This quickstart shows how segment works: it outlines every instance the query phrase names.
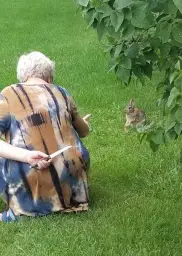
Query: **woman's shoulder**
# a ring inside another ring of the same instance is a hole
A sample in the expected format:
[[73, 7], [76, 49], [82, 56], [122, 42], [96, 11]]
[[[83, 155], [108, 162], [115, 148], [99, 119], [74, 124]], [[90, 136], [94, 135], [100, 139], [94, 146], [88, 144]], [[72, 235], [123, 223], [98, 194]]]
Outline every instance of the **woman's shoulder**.
[[70, 94], [67, 89], [59, 85], [55, 84], [52, 85], [57, 88], [63, 95], [63, 96], [68, 97], [70, 97]]
[[3, 93], [3, 95], [10, 91], [10, 89], [11, 91], [13, 87], [14, 88], [18, 85], [16, 84], [10, 84], [12, 85], [5, 86], [1, 92], [2, 95]]
[[13, 92], [14, 94], [15, 87], [18, 85], [16, 84], [12, 84], [8, 86], [5, 86], [1, 92], [0, 93], [1, 97], [7, 98], [5, 99], [11, 98], [12, 94]]
[[2, 97], [3, 95], [5, 98], [6, 94], [7, 96], [10, 90], [10, 86], [5, 86], [1, 91], [0, 93]]
[[62, 91], [67, 92], [67, 89], [62, 86], [57, 84], [53, 84], [53, 86], [57, 88], [58, 90]]

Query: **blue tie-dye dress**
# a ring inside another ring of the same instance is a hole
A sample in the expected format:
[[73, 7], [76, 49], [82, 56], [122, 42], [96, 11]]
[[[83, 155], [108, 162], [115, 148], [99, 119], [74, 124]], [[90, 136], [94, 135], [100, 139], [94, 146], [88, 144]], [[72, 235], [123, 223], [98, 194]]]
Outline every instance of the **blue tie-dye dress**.
[[31, 216], [36, 216], [49, 214], [53, 212], [66, 211], [79, 211], [88, 209], [88, 197], [87, 172], [89, 165], [89, 154], [79, 137], [75, 129], [73, 124], [79, 114], [73, 100], [65, 89], [58, 86], [49, 84], [35, 85], [16, 84], [5, 88], [0, 95], [0, 133], [5, 136], [5, 140], [12, 145], [30, 150], [38, 150], [49, 154], [53, 153], [67, 145], [72, 145], [72, 148], [55, 158], [53, 162], [48, 168], [43, 170], [31, 169], [28, 164], [20, 162], [4, 159], [0, 159], [0, 193], [16, 216], [24, 215]]

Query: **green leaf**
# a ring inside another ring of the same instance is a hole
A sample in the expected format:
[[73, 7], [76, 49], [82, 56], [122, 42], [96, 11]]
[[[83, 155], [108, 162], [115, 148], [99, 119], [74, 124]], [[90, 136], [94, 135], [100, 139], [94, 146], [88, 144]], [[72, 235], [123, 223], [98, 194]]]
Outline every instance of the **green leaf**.
[[142, 41], [140, 41], [139, 46], [140, 44], [140, 49], [146, 51], [146, 52], [152, 50], [151, 46], [149, 42], [150, 39], [146, 38], [148, 39], [142, 39]]
[[179, 75], [177, 71], [176, 71], [172, 73], [169, 77], [170, 84], [176, 79], [178, 75]]
[[175, 99], [176, 101], [176, 99], [180, 94], [179, 90], [175, 87], [174, 86], [170, 93], [170, 95], [167, 102], [167, 106], [168, 108], [171, 107], [174, 101]]
[[155, 37], [157, 37], [161, 38], [163, 43], [167, 43], [170, 37], [172, 28], [172, 24], [167, 21], [164, 21], [160, 23], [159, 22], [156, 28], [156, 32]]
[[173, 1], [176, 6], [180, 11], [182, 14], [182, 1], [180, 0], [173, 0]]
[[156, 123], [152, 122], [148, 124], [143, 126], [139, 126], [137, 127], [136, 125], [137, 132], [141, 133], [145, 133], [147, 136], [147, 132], [149, 135], [149, 132], [153, 130], [155, 126], [155, 124]]
[[163, 129], [159, 128], [158, 128], [156, 132], [156, 133], [151, 136], [151, 141], [152, 141], [156, 144], [158, 145], [163, 144], [165, 143], [164, 138], [164, 133]]
[[152, 64], [148, 64], [148, 62], [146, 65], [142, 67], [144, 73], [150, 80], [152, 77], [152, 70], [153, 72]]
[[96, 19], [97, 12], [96, 14], [95, 9], [90, 9], [86, 14], [85, 18], [88, 24], [88, 27], [92, 25], [94, 21], [95, 17]]
[[175, 126], [176, 122], [172, 120], [167, 120], [165, 123], [165, 132], [167, 132]]
[[[137, 136], [138, 140], [139, 138], [140, 143], [140, 145], [146, 136], [147, 138], [147, 134], [145, 133], [142, 134], [138, 133]], [[137, 131], [140, 132], [140, 129], [142, 128], [138, 128]]]
[[87, 6], [89, 2], [89, 0], [77, 0], [78, 4], [80, 4], [82, 6], [87, 7]]
[[180, 62], [179, 59], [175, 65], [175, 68], [178, 70], [182, 69], [180, 67]]
[[101, 40], [104, 34], [105, 27], [105, 23], [103, 19], [100, 23], [98, 23], [97, 27], [97, 31], [99, 42]]
[[177, 136], [181, 135], [182, 129], [182, 124], [181, 123], [177, 123], [174, 128], [174, 131], [179, 135]]
[[170, 115], [171, 119], [175, 119], [175, 115], [176, 111], [180, 108], [179, 107], [178, 105], [174, 105], [174, 106], [170, 111]]
[[109, 72], [116, 68], [117, 64], [118, 66], [118, 61], [114, 60], [116, 59], [111, 59], [109, 63], [109, 68], [108, 72]]
[[117, 58], [120, 54], [122, 50], [123, 46], [124, 45], [120, 44], [116, 46], [115, 49], [114, 58]]
[[158, 48], [160, 46], [161, 42], [159, 38], [154, 38], [150, 40], [150, 43], [153, 48]]
[[175, 15], [177, 12], [177, 8], [171, 0], [169, 2], [168, 0], [164, 6], [164, 12], [167, 14], [171, 14]]
[[137, 43], [133, 43], [128, 49], [125, 53], [125, 57], [126, 56], [130, 58], [136, 58], [137, 54], [138, 56], [139, 51], [139, 47]]
[[180, 48], [182, 47], [181, 43], [177, 42], [174, 38], [172, 33], [171, 38], [171, 43], [172, 45], [177, 47]]
[[115, 0], [113, 7], [117, 9], [118, 10], [120, 10], [129, 6], [132, 2], [132, 0]]
[[82, 7], [83, 13], [83, 14], [87, 13], [90, 9], [93, 9], [93, 6], [92, 8], [90, 4], [89, 3], [87, 7]]
[[114, 27], [115, 28], [115, 32], [117, 32], [122, 24], [124, 19], [124, 14], [121, 12], [119, 13], [115, 11], [116, 12], [112, 12], [111, 15], [111, 23]]
[[171, 45], [170, 54], [173, 59], [173, 65], [175, 65], [178, 60], [177, 56], [178, 57], [180, 58], [179, 53], [179, 48], [177, 47], [175, 47]]
[[[110, 16], [111, 20], [111, 23], [115, 29], [116, 25], [117, 27], [117, 12], [115, 11], [113, 12], [112, 12]], [[115, 31], [117, 31], [116, 29]]]
[[116, 32], [115, 31], [114, 27], [112, 26], [106, 27], [105, 25], [105, 29], [106, 29], [108, 33], [106, 33], [110, 35], [109, 36], [110, 40], [112, 37], [113, 42], [111, 43], [116, 44], [116, 41], [119, 41], [120, 37], [120, 31]]
[[182, 123], [182, 108], [181, 107], [179, 108], [178, 109], [175, 114], [176, 120], [180, 123]]
[[150, 6], [151, 10], [155, 13], [159, 13], [163, 11], [164, 9], [164, 4], [159, 2], [155, 0], [153, 2], [153, 3], [150, 4]]
[[127, 84], [128, 84], [131, 78], [131, 71], [122, 67], [123, 66], [119, 66], [116, 74], [120, 80]]
[[102, 6], [98, 7], [95, 8], [96, 11], [103, 14], [102, 17], [102, 18], [110, 16], [113, 11], [111, 7], [110, 9], [110, 6], [107, 4], [103, 4]]
[[178, 23], [173, 25], [172, 34], [174, 38], [174, 40], [175, 40], [180, 43], [182, 43], [182, 23]]
[[179, 108], [178, 109], [175, 114], [176, 120], [180, 123], [182, 123], [182, 108], [181, 107]]
[[175, 140], [177, 136], [175, 131], [174, 130], [170, 130], [172, 131], [167, 131], [169, 132], [165, 133], [165, 143], [167, 143], [172, 140]]
[[141, 1], [139, 1], [135, 3], [135, 9], [133, 10], [132, 17], [131, 21], [132, 25], [138, 28], [144, 28], [146, 29], [150, 27], [154, 22], [154, 18], [152, 13], [151, 12], [149, 13], [147, 8], [147, 4]]
[[104, 50], [105, 54], [106, 52], [110, 52], [113, 48], [113, 45], [108, 45], [110, 46], [107, 45], [103, 48], [106, 48]]
[[174, 82], [174, 84], [176, 87], [177, 88], [181, 90], [182, 90], [182, 75], [179, 76], [179, 78], [178, 76]]
[[132, 37], [134, 33], [135, 29], [134, 26], [130, 23], [126, 25], [125, 26], [125, 21], [122, 26], [124, 27], [122, 34], [122, 39], [127, 39]]
[[182, 96], [178, 96], [177, 99], [176, 103], [182, 107]]
[[146, 60], [145, 56], [141, 55], [139, 57], [135, 59], [136, 64], [143, 66], [147, 65], [146, 64]]
[[169, 0], [158, 0], [160, 4], [161, 3], [165, 3]]
[[142, 76], [141, 67], [138, 65], [134, 65], [136, 64], [132, 65], [132, 70], [135, 76], [139, 78], [143, 77]]
[[158, 57], [156, 53], [157, 52], [151, 51], [144, 53], [144, 57], [145, 55], [146, 60], [150, 60], [154, 61], [158, 60]]
[[162, 56], [163, 57], [164, 57], [168, 56], [171, 49], [171, 44], [169, 43], [165, 43], [163, 44], [162, 44], [160, 48], [160, 52]]
[[159, 149], [159, 145], [155, 143], [152, 141], [150, 141], [150, 146], [153, 152], [155, 152]]
[[131, 20], [132, 16], [132, 12], [131, 12], [130, 8], [125, 8], [123, 9], [124, 17], [125, 19], [130, 20]]
[[171, 62], [166, 58], [161, 59], [158, 63], [159, 69], [161, 71], [165, 71], [171, 67]]
[[119, 64], [120, 62], [121, 67], [122, 67], [126, 69], [131, 69], [132, 64], [131, 59], [124, 56], [123, 56], [120, 61]]

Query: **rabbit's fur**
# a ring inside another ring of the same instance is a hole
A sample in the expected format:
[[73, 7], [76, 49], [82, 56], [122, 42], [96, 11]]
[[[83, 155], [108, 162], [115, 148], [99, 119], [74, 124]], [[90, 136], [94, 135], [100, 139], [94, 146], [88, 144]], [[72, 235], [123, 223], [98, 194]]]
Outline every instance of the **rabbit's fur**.
[[135, 127], [144, 126], [146, 122], [146, 116], [144, 110], [140, 109], [135, 107], [135, 103], [133, 99], [131, 99], [129, 103], [125, 108], [124, 111], [126, 118], [126, 122], [124, 126], [124, 131], [127, 132], [130, 127]]

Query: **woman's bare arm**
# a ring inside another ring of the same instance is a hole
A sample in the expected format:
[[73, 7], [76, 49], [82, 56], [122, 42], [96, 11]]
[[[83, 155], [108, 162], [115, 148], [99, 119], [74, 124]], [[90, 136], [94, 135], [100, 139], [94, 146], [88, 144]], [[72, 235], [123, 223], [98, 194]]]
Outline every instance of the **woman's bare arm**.
[[83, 118], [82, 118], [79, 116], [78, 115], [75, 121], [74, 119], [73, 126], [77, 132], [79, 136], [79, 137], [83, 138], [87, 136], [89, 133], [89, 124], [88, 126], [87, 122], [84, 121]]
[[[42, 169], [47, 167], [50, 163], [44, 160], [47, 156], [46, 154], [38, 151], [32, 151], [28, 150], [13, 146], [4, 141], [0, 140], [0, 157], [4, 158], [21, 162], [24, 162], [30, 164], [31, 166], [35, 164], [35, 163], [39, 163], [38, 166], [39, 169]], [[42, 159], [43, 163], [41, 161]]]

